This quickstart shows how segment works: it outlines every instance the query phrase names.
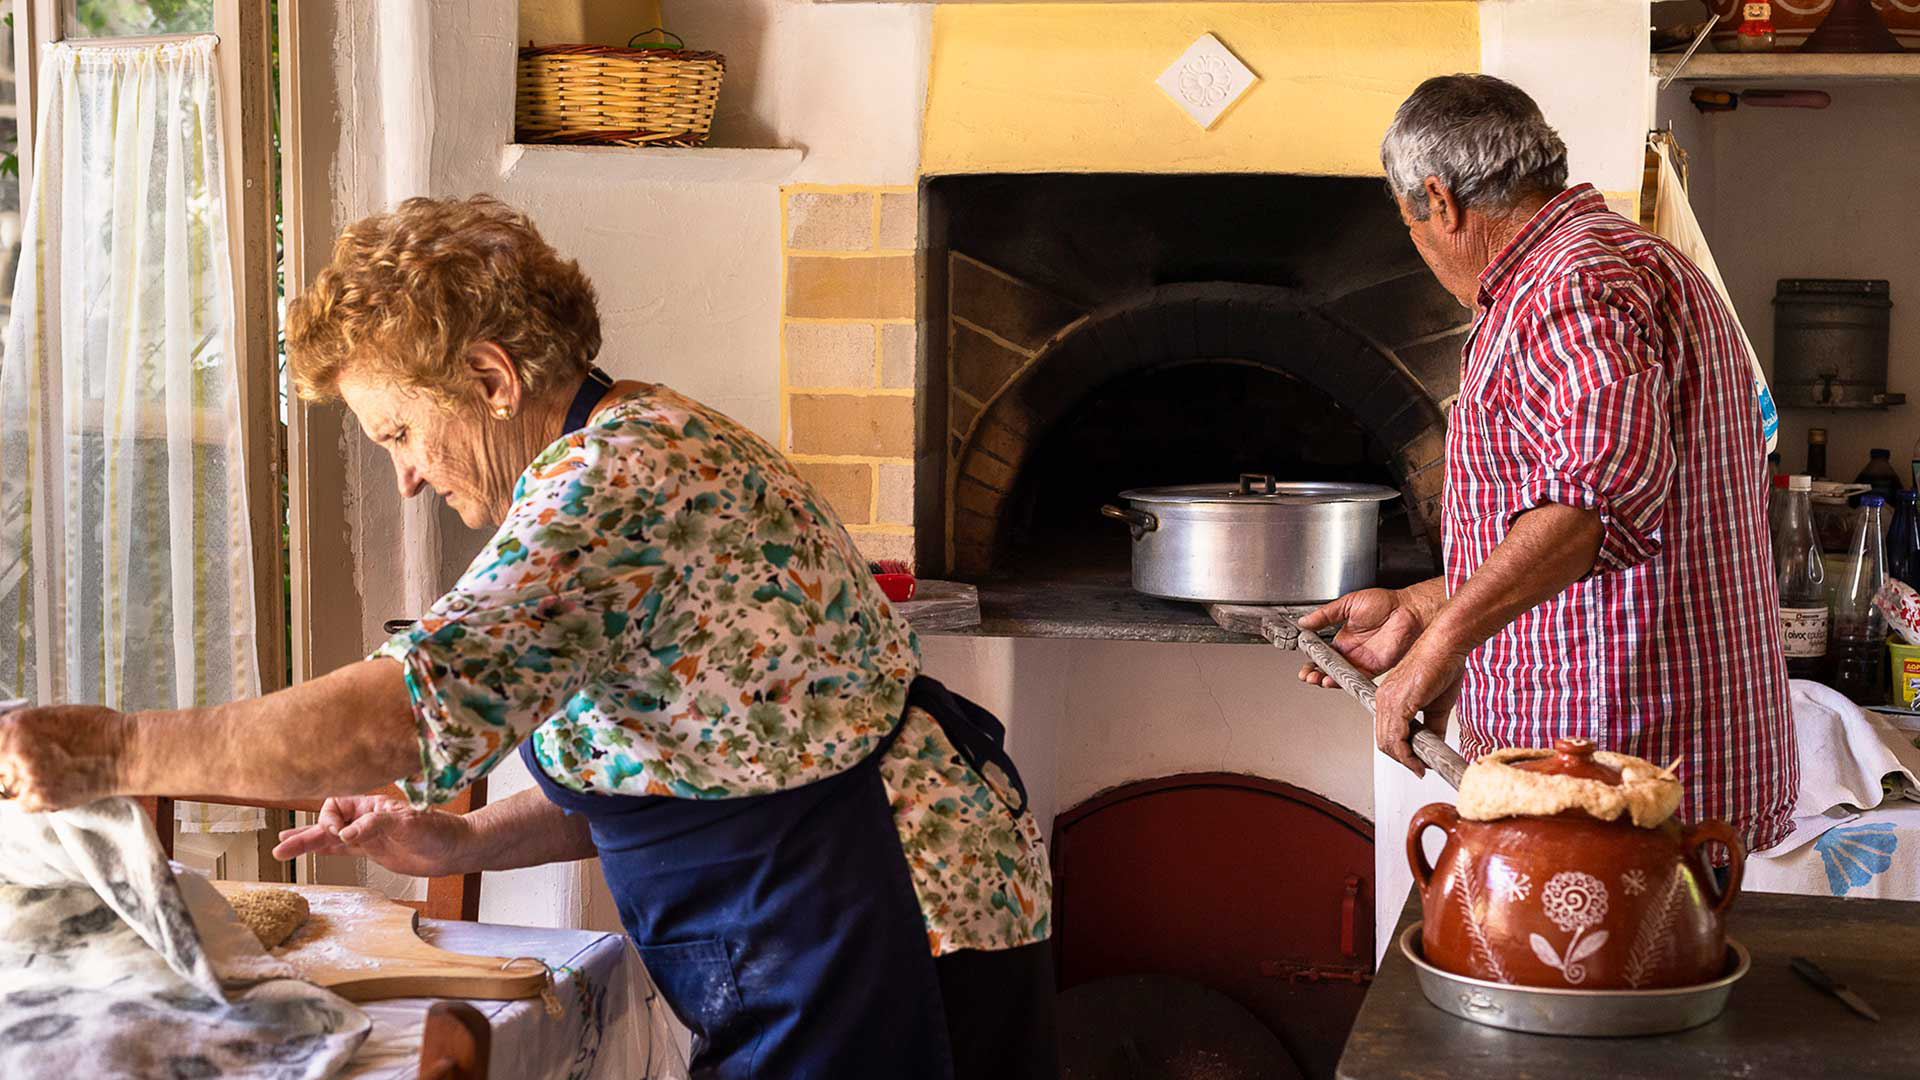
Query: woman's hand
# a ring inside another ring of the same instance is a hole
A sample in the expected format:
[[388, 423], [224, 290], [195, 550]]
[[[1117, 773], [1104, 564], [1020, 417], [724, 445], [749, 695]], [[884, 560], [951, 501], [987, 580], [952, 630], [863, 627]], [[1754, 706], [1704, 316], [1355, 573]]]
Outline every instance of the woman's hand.
[[392, 872], [423, 877], [433, 877], [472, 870], [467, 850], [472, 838], [472, 827], [462, 816], [440, 811], [415, 811], [398, 798], [373, 795], [327, 798], [316, 825], [282, 831], [272, 856], [285, 861], [305, 854], [366, 856]]
[[[1361, 672], [1372, 677], [1397, 665], [1428, 626], [1432, 598], [1417, 586], [1402, 590], [1374, 588], [1352, 592], [1302, 617], [1297, 624], [1304, 630], [1318, 631], [1336, 623], [1344, 624], [1330, 644]], [[1300, 670], [1299, 679], [1309, 684], [1338, 689], [1338, 681], [1309, 662]]]
[[125, 778], [121, 750], [126, 744], [131, 720], [115, 710], [97, 706], [50, 706], [22, 708], [0, 715], [0, 798], [12, 799], [19, 808], [32, 813], [63, 810], [122, 793]]

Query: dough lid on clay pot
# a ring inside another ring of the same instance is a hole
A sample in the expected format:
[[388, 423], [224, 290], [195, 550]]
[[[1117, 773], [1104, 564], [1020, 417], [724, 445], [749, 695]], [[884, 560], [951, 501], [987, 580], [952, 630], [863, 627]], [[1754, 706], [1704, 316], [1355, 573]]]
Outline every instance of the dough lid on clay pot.
[[1588, 739], [1562, 738], [1551, 749], [1511, 748], [1489, 752], [1470, 765], [1462, 779], [1457, 804], [1459, 816], [1470, 821], [1491, 821], [1514, 816], [1548, 816], [1578, 811], [1601, 821], [1616, 821], [1624, 816], [1636, 827], [1655, 828], [1673, 816], [1684, 790], [1674, 773], [1636, 756], [1600, 750]]
[[[1413, 815], [1406, 847], [1423, 906], [1422, 948], [1426, 961], [1447, 972], [1504, 983], [1542, 987], [1648, 990], [1705, 983], [1725, 973], [1725, 918], [1739, 888], [1744, 856], [1736, 833], [1724, 822], [1708, 821], [1685, 827], [1675, 820], [1683, 789], [1672, 771], [1635, 756], [1599, 750], [1587, 739], [1560, 739], [1552, 749], [1512, 748], [1486, 754], [1464, 771], [1456, 806], [1432, 803]], [[1429, 864], [1421, 835], [1434, 827], [1448, 837], [1438, 858]], [[1728, 878], [1722, 886], [1710, 871], [1709, 854], [1717, 846], [1729, 853]]]

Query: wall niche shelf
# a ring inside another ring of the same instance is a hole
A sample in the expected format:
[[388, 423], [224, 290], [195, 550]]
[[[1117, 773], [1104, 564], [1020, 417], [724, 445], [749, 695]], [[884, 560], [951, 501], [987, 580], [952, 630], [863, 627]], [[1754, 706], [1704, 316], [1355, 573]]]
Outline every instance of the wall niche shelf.
[[1663, 80], [1679, 68], [1675, 81], [1697, 83], [1734, 83], [1744, 85], [1920, 81], [1920, 52], [1883, 54], [1793, 53], [1718, 53], [1705, 51], [1705, 46], [1681, 67], [1682, 53], [1659, 53], [1650, 55], [1650, 75]]
[[642, 180], [669, 183], [763, 183], [783, 181], [796, 170], [805, 156], [801, 148], [636, 147], [509, 143], [503, 148], [499, 172], [503, 179], [527, 178], [544, 182], [615, 183]]

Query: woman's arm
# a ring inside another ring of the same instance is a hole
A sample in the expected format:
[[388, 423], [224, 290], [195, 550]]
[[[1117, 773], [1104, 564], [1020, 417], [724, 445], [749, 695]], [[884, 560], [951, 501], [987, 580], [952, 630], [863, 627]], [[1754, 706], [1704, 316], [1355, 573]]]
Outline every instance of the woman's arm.
[[394, 872], [422, 877], [511, 869], [593, 857], [596, 853], [584, 816], [568, 815], [536, 789], [530, 789], [462, 817], [442, 811], [414, 811], [399, 799], [383, 796], [357, 796], [328, 799], [316, 824], [282, 832], [273, 857], [288, 860], [305, 854], [365, 856]]
[[390, 659], [374, 659], [354, 663], [316, 679], [258, 698], [198, 709], [136, 713], [124, 718], [127, 728], [115, 795], [211, 795], [239, 799], [306, 798], [369, 790], [419, 772], [420, 756], [416, 727], [401, 665]]
[[360, 662], [303, 684], [256, 699], [205, 708], [125, 714], [97, 706], [50, 706], [19, 709], [0, 715], [0, 797], [18, 799], [21, 808], [32, 813], [63, 809], [113, 795], [217, 796], [239, 800], [267, 800], [324, 796], [342, 791], [363, 791], [420, 772], [420, 752], [404, 677], [399, 663], [382, 659]]

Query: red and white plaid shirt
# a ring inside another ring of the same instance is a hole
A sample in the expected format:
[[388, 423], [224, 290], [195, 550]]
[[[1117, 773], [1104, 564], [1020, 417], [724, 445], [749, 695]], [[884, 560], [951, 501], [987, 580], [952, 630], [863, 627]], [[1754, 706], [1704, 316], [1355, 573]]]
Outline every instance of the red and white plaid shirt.
[[1519, 514], [1548, 502], [1600, 511], [1603, 529], [1595, 573], [1513, 621], [1469, 657], [1458, 712], [1462, 750], [1469, 759], [1500, 746], [1547, 746], [1560, 736], [1590, 736], [1599, 746], [1664, 763], [1685, 755], [1683, 819], [1724, 818], [1758, 851], [1788, 833], [1799, 780], [1765, 510], [1768, 492], [1763, 435], [1748, 357], [1733, 316], [1704, 275], [1672, 246], [1610, 211], [1590, 184], [1555, 196], [1484, 272], [1459, 395], [1449, 417], [1444, 514], [1445, 579], [1451, 595], [1494, 550]]

